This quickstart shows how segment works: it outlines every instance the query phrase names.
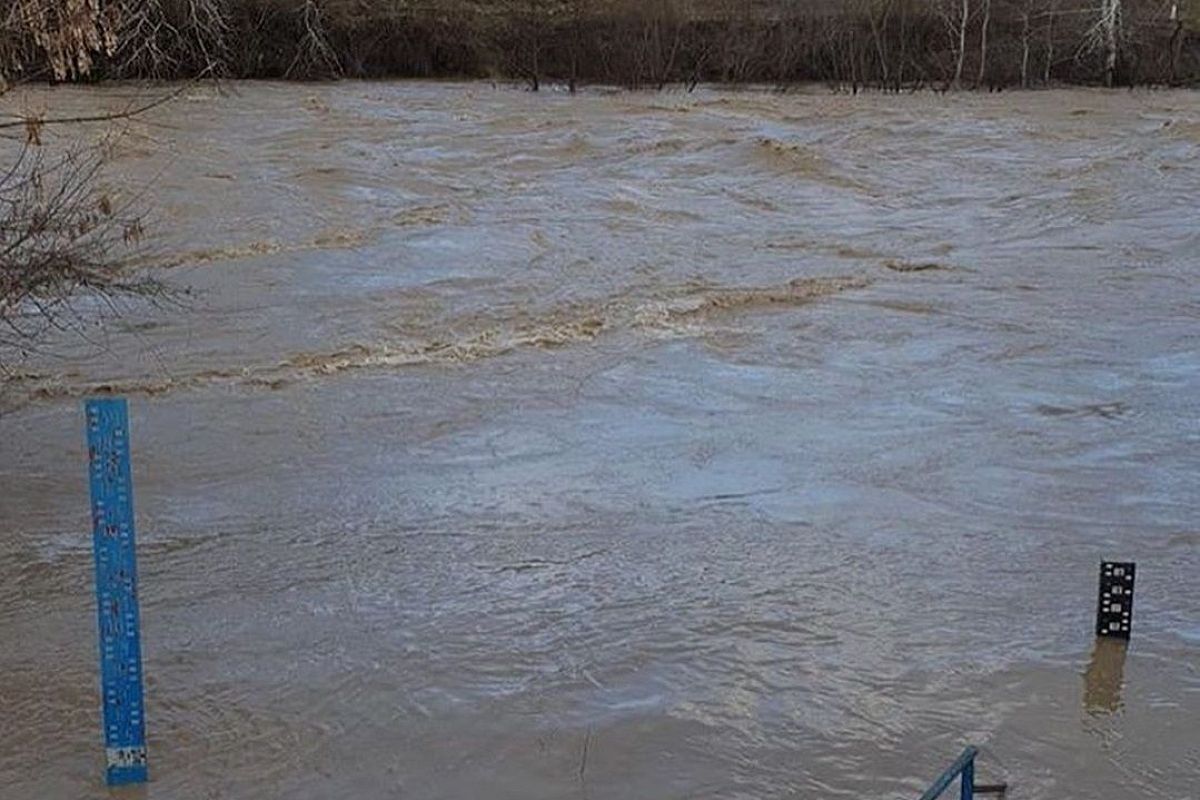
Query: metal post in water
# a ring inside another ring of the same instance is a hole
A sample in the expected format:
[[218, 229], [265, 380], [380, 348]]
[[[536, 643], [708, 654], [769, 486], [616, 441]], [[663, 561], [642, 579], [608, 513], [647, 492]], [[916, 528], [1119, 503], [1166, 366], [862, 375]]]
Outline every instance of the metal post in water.
[[1106, 562], [1101, 563], [1096, 624], [1096, 635], [1100, 637], [1110, 637], [1129, 640], [1131, 636], [1132, 617], [1136, 564], [1131, 562]]
[[140, 619], [138, 603], [133, 501], [127, 405], [125, 399], [91, 399], [85, 404], [92, 517], [104, 737], [106, 750], [106, 782], [111, 786], [145, 782], [148, 776], [140, 644]]

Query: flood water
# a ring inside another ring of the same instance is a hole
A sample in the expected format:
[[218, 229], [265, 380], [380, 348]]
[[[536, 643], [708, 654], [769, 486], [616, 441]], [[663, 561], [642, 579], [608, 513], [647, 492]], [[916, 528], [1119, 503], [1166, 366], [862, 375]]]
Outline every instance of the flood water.
[[[1200, 94], [1091, 91], [896, 97], [750, 92], [532, 94], [480, 84], [358, 83], [313, 86], [250, 83], [198, 89], [122, 129], [112, 142], [110, 179], [150, 207], [146, 264], [188, 295], [161, 307], [130, 304], [104, 327], [52, 338], [9, 372], [0, 397], [0, 798], [103, 798], [89, 522], [81, 398], [105, 390], [129, 396], [138, 502], [142, 614], [152, 781], [145, 798], [655, 798], [915, 798], [967, 743], [981, 744], [980, 782], [1009, 781], [1015, 800], [1196, 799], [1200, 777]], [[1092, 637], [1100, 559], [1138, 561], [1134, 636], [1128, 651]], [[115, 87], [10, 95], [5, 104], [67, 112], [118, 108], [146, 90]]]

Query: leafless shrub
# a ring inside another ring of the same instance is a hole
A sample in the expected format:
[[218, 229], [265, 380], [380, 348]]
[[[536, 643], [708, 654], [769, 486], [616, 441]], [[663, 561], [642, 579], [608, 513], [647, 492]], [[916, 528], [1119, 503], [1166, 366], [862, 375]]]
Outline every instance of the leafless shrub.
[[230, 29], [224, 0], [120, 0], [119, 26], [117, 32], [118, 47], [111, 60], [110, 69], [116, 76], [156, 79], [204, 74], [219, 76], [227, 72]]
[[47, 73], [49, 77], [60, 81], [89, 75], [96, 58], [112, 54], [116, 49], [119, 12], [116, 6], [96, 0], [8, 0], [0, 11], [0, 94], [7, 89], [15, 73]]
[[[30, 349], [49, 329], [79, 327], [89, 318], [78, 313], [78, 304], [98, 300], [110, 309], [125, 296], [163, 296], [162, 286], [126, 268], [143, 235], [139, 216], [102, 186], [102, 148], [98, 146], [61, 149], [53, 156], [42, 145], [43, 129], [128, 118], [148, 111], [180, 94], [181, 88], [155, 100], [114, 113], [70, 117], [0, 116], [0, 196], [0, 369], [10, 355]], [[45, 74], [56, 80], [86, 78], [119, 52], [126, 17], [118, 0], [15, 0], [0, 13], [0, 95], [9, 89], [13, 77]]]
[[81, 296], [101, 300], [105, 307], [114, 308], [122, 296], [164, 297], [162, 285], [127, 268], [128, 260], [135, 255], [143, 235], [141, 218], [101, 185], [103, 159], [99, 148], [72, 149], [62, 155], [50, 156], [31, 140], [20, 146], [10, 166], [0, 176], [0, 370], [5, 366], [5, 355], [30, 350], [49, 329], [81, 328], [93, 315], [80, 313], [77, 304]]
[[118, 76], [139, 76], [156, 79], [173, 73], [178, 66], [178, 58], [172, 47], [175, 42], [176, 30], [169, 19], [162, 0], [138, 0], [137, 6], [128, 9], [131, 13], [123, 14], [119, 30], [119, 43], [114, 70]]
[[1103, 53], [1104, 63], [1104, 83], [1111, 87], [1115, 82], [1123, 41], [1126, 40], [1129, 32], [1124, 23], [1124, 9], [1122, 0], [1102, 0], [1094, 23], [1087, 30], [1086, 34], [1080, 44], [1080, 51], [1087, 54]]
[[341, 68], [337, 57], [330, 45], [321, 6], [316, 0], [302, 0], [298, 10], [300, 36], [295, 51], [295, 56], [285, 73], [285, 77], [294, 78], [335, 78], [341, 75]]

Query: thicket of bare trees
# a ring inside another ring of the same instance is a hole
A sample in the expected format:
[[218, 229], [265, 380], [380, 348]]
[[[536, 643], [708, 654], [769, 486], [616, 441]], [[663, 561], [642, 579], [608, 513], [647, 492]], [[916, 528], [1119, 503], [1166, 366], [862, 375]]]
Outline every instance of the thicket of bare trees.
[[[1200, 0], [396, 0], [11, 0], [6, 19], [0, 19], [0, 74], [39, 73], [57, 78], [77, 76], [81, 67], [101, 77], [185, 77], [207, 70], [232, 77], [465, 76], [520, 79], [534, 89], [551, 80], [575, 86], [585, 81], [644, 87], [700, 81], [769, 82], [823, 81], [842, 86], [883, 88], [1035, 86], [1054, 82], [1179, 84], [1200, 81]], [[65, 28], [75, 32], [58, 47], [55, 36]]]

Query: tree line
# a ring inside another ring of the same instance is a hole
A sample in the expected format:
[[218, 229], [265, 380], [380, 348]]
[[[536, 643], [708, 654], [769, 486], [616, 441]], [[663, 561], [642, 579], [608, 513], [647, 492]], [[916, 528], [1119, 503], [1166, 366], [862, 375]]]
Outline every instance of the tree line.
[[203, 73], [233, 78], [466, 77], [522, 81], [535, 90], [552, 81], [573, 88], [588, 82], [647, 89], [704, 82], [786, 84], [815, 81], [849, 89], [976, 88], [1034, 87], [1058, 83], [1187, 85], [1200, 82], [1200, 0], [7, 0], [7, 11], [0, 11], [0, 81], [28, 78], [68, 79], [183, 78]]

